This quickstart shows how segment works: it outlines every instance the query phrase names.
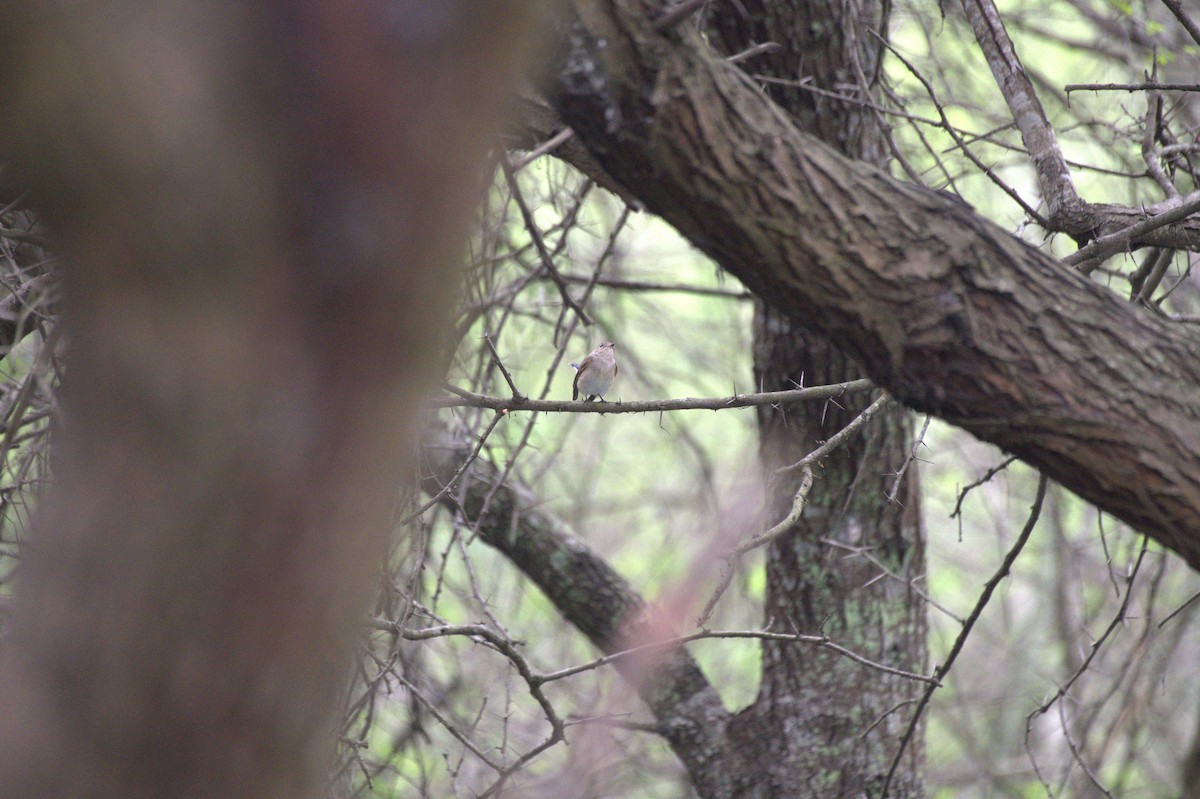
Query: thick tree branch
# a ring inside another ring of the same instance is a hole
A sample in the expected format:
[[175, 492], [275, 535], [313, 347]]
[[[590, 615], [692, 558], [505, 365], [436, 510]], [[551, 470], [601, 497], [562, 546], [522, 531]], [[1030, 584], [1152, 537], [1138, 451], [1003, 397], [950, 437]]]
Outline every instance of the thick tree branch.
[[[503, 482], [501, 473], [484, 460], [476, 460], [465, 472], [465, 492], [442, 491], [472, 453], [472, 444], [441, 432], [423, 448], [429, 463], [423, 479], [426, 492], [442, 495], [444, 503], [462, 512], [484, 542], [502, 552], [545, 593], [562, 615], [608, 655], [626, 650], [640, 628], [650, 623], [645, 602], [615, 570], [570, 533], [561, 520], [546, 512], [540, 499], [512, 480]], [[637, 661], [621, 657], [616, 666], [631, 678], [657, 720], [659, 729], [686, 766], [698, 791], [705, 796], [729, 796], [719, 758], [728, 712], [690, 655], [680, 646], [663, 655], [649, 674]]]
[[856, 356], [876, 382], [910, 407], [933, 413], [1023, 458], [1075, 492], [1180, 553], [1192, 566], [1200, 566], [1200, 434], [1200, 341], [1187, 331], [1135, 308], [939, 194], [900, 183], [876, 168], [840, 156], [794, 126], [743, 74], [712, 54], [687, 26], [659, 35], [652, 23], [661, 6], [629, 0], [576, 0], [585, 42], [604, 39], [605, 47], [576, 52], [562, 70], [557, 110], [607, 171], [752, 289], [805, 325], [829, 336]]

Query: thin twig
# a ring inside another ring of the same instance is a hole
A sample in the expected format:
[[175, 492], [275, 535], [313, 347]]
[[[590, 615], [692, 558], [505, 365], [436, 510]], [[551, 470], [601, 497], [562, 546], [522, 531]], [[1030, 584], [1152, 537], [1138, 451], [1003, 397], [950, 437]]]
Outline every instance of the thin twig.
[[479, 437], [474, 449], [448, 482], [443, 486], [441, 490], [415, 511], [403, 519], [395, 526], [403, 527], [422, 515], [441, 500], [446, 494], [457, 486], [458, 481], [469, 466], [475, 461], [490, 435], [501, 419], [507, 416], [506, 412], [501, 411], [494, 414], [486, 429]]
[[876, 400], [854, 419], [821, 446], [811, 452], [795, 463], [776, 469], [775, 474], [784, 474], [799, 470], [824, 458], [839, 446], [875, 415], [882, 410], [892, 401], [889, 393], [883, 392]]
[[[1077, 680], [1086, 672], [1108, 638], [1125, 619], [1132, 594], [1133, 583], [1139, 572], [1148, 548], [1148, 538], [1143, 536], [1142, 545], [1137, 559], [1128, 577], [1125, 596], [1120, 607], [1104, 633], [1092, 644], [1089, 654], [1063, 686], [1045, 703], [1026, 716], [1025, 747], [1036, 776], [1049, 789], [1048, 783], [1043, 775], [1030, 746], [1033, 722], [1036, 717], [1046, 713], [1056, 703], [1065, 697]], [[1064, 722], [1062, 729], [1067, 736], [1067, 727]], [[1076, 760], [1088, 770], [1076, 754]], [[1071, 751], [1075, 754], [1075, 749], [1071, 745]], [[1097, 786], [1103, 788], [1093, 779]]]
[[1152, 81], [1138, 83], [1075, 84], [1068, 84], [1063, 87], [1068, 95], [1073, 91], [1124, 91], [1128, 92], [1141, 91], [1155, 91], [1162, 90], [1190, 92], [1195, 91], [1200, 91], [1200, 84], [1161, 83]]
[[661, 292], [684, 293], [698, 296], [721, 297], [742, 300], [754, 299], [753, 293], [743, 290], [739, 291], [719, 288], [712, 288], [681, 283], [662, 283], [603, 276], [598, 277], [561, 273], [562, 279], [568, 283], [591, 284], [607, 288], [644, 292]]
[[924, 420], [921, 431], [915, 439], [909, 453], [900, 469], [896, 473], [895, 481], [892, 488], [887, 497], [889, 503], [895, 503], [897, 500], [897, 496], [905, 474], [910, 465], [917, 459], [917, 452], [923, 442], [931, 422], [931, 416], [927, 414]]
[[733, 554], [740, 556], [767, 543], [776, 538], [796, 523], [802, 514], [806, 498], [814, 479], [811, 466], [805, 465], [802, 469], [801, 481], [794, 498], [792, 509], [784, 519], [770, 529], [739, 545], [733, 550]]
[[983, 485], [990, 481], [994, 476], [1005, 469], [1018, 459], [1014, 456], [1010, 456], [994, 467], [989, 469], [978, 479], [961, 490], [958, 495], [954, 509], [950, 515], [950, 518], [958, 517], [961, 513], [963, 502], [970, 491]]
[[512, 393], [513, 400], [521, 400], [525, 398], [516, 386], [511, 375], [501, 359], [497, 350], [489, 334], [484, 333], [483, 338], [490, 350], [493, 357], [494, 361], [500, 370]]
[[512, 168], [514, 172], [518, 172], [530, 163], [538, 158], [551, 152], [574, 136], [573, 129], [565, 127], [541, 144], [529, 151], [520, 159], [513, 163]]
[[739, 63], [743, 61], [761, 54], [775, 52], [783, 48], [778, 42], [763, 42], [749, 47], [733, 55], [726, 58], [727, 62], [733, 64]]
[[[1155, 145], [1161, 134], [1162, 107], [1161, 96], [1158, 90], [1150, 90], [1146, 97], [1147, 107], [1143, 133], [1141, 139], [1141, 153], [1147, 168], [1147, 174], [1159, 185], [1167, 199], [1175, 199], [1180, 196], [1178, 191], [1167, 174], [1159, 157], [1155, 150]], [[1154, 66], [1150, 79], [1155, 80], [1157, 73], [1157, 56], [1153, 60]]]
[[805, 464], [802, 468], [801, 480], [794, 497], [791, 510], [783, 520], [766, 531], [735, 547], [723, 557], [722, 575], [717, 587], [706, 604], [697, 622], [698, 626], [706, 624], [720, 599], [730, 585], [737, 561], [746, 553], [770, 542], [794, 526], [802, 514], [808, 494], [813, 484], [814, 476], [811, 466]]
[[938, 112], [941, 123], [935, 125], [950, 135], [965, 157], [969, 160], [991, 181], [1021, 207], [1026, 215], [1044, 228], [1050, 229], [1050, 222], [1021, 197], [1019, 193], [1005, 182], [987, 165], [974, 154], [955, 127], [951, 123], [942, 105], [933, 88], [916, 67], [879, 34], [872, 32], [875, 37], [896, 57], [923, 86]]
[[1068, 727], [1064, 706], [1060, 703], [1058, 707], [1061, 727], [1063, 734], [1074, 760], [1082, 769], [1093, 785], [1109, 799], [1115, 799], [1114, 795], [1102, 784], [1092, 768], [1087, 764], [1071, 737]]
[[[986, 584], [972, 612], [967, 618], [944, 663], [935, 669], [934, 678], [940, 684], [961, 652], [969, 635], [998, 585], [1008, 574], [1013, 564], [1027, 542], [1039, 518], [1048, 487], [1048, 478], [1040, 474], [1035, 498], [1028, 518], [1023, 529], [997, 571]], [[922, 696], [903, 736], [884, 783], [882, 795], [886, 797], [888, 788], [909, 742], [913, 736], [922, 714], [937, 686], [932, 684]]]
[[406, 687], [409, 691], [449, 733], [486, 764], [497, 772], [502, 772], [505, 768], [493, 760], [441, 713], [434, 704], [419, 691], [414, 684], [404, 677], [397, 674], [397, 680]]
[[802, 515], [806, 499], [814, 479], [812, 464], [825, 457], [842, 444], [891, 401], [886, 391], [860, 414], [826, 442], [794, 464], [776, 470], [776, 474], [790, 473], [797, 470], [801, 471], [801, 479], [794, 496], [791, 510], [784, 519], [764, 532], [734, 547], [722, 557], [723, 563], [721, 577], [717, 587], [707, 602], [698, 620], [699, 625], [705, 624], [730, 584], [738, 561], [746, 553], [769, 543], [793, 527]]
[[827, 648], [864, 666], [906, 679], [934, 685], [937, 681], [931, 676], [894, 668], [871, 660], [835, 643], [825, 635], [812, 635], [781, 633], [769, 631], [715, 631], [705, 630], [690, 634], [645, 644], [598, 658], [589, 662], [535, 677], [542, 683], [555, 681], [604, 666], [618, 660], [648, 651], [670, 648], [697, 640], [716, 639], [751, 639], [803, 643]]
[[417, 630], [407, 630], [385, 619], [369, 619], [369, 625], [398, 635], [404, 639], [417, 641], [450, 636], [463, 636], [486, 643], [508, 659], [528, 686], [531, 695], [541, 708], [552, 729], [548, 737], [507, 766], [501, 766], [485, 756], [469, 739], [451, 726], [416, 689], [409, 681], [400, 678], [447, 729], [482, 760], [498, 772], [499, 778], [493, 786], [483, 793], [481, 797], [491, 795], [500, 789], [506, 780], [543, 751], [565, 738], [565, 726], [541, 688], [545, 681], [538, 678], [525, 659], [516, 649], [516, 642], [482, 624], [466, 625], [445, 625]]
[[551, 277], [559, 291], [565, 305], [573, 310], [585, 325], [591, 325], [594, 321], [573, 298], [555, 265], [539, 229], [518, 185], [514, 171], [506, 156], [500, 158], [500, 165], [513, 198], [523, 219], [526, 228], [532, 238], [543, 267]]
[[1126, 589], [1122, 604], [1104, 632], [1091, 646], [1088, 656], [1061, 688], [1056, 692], [1054, 696], [1029, 714], [1026, 725], [1034, 718], [1047, 712], [1055, 703], [1066, 695], [1074, 684], [1086, 671], [1110, 635], [1125, 621], [1134, 581], [1139, 571], [1148, 547], [1148, 538], [1143, 536], [1142, 548], [1126, 582]]
[[674, 28], [683, 23], [702, 7], [707, 0], [683, 0], [677, 4], [667, 9], [654, 24], [654, 29], [659, 32], [665, 32]]
[[880, 570], [882, 574], [905, 585], [920, 596], [924, 601], [960, 624], [965, 623], [963, 618], [935, 600], [925, 591], [916, 585], [916, 581], [925, 579], [923, 575], [907, 580], [893, 572], [881, 561], [872, 554], [868, 548], [851, 545], [829, 538], [821, 538], [821, 543], [847, 552], [859, 557], [863, 557]]

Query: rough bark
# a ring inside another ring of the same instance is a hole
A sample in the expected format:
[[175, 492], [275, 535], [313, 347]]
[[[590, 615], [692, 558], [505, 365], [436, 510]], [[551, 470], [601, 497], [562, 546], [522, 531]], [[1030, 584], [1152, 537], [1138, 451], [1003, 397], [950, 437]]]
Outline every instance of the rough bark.
[[933, 413], [1013, 453], [1094, 504], [1138, 528], [1200, 568], [1200, 402], [1200, 341], [1193, 333], [1123, 301], [942, 195], [897, 181], [869, 164], [851, 160], [802, 132], [735, 67], [715, 56], [688, 25], [659, 31], [653, 23], [660, 6], [631, 0], [577, 0], [576, 45], [562, 72], [555, 107], [605, 169], [698, 246], [799, 324], [831, 338], [909, 407]]
[[[826, 633], [834, 640], [881, 663], [910, 671], [925, 670], [925, 609], [923, 599], [904, 582], [920, 577], [925, 563], [916, 476], [907, 476], [896, 505], [886, 499], [912, 441], [906, 413], [892, 411], [880, 415], [824, 463], [809, 493], [804, 515], [793, 531], [772, 544], [767, 554], [767, 595], [763, 614], [773, 628]], [[760, 696], [729, 727], [730, 746], [739, 748], [744, 765], [758, 764], [758, 791], [747, 796], [801, 795], [820, 797], [876, 796], [891, 764], [909, 713], [888, 713], [920, 692], [918, 685], [884, 673], [864, 669], [824, 651], [778, 642], [764, 642]], [[842, 353], [812, 337], [797, 336], [788, 321], [772, 310], [762, 310], [755, 325], [774, 329], [756, 331], [756, 371], [766, 380], [785, 380], [799, 372], [782, 371], [791, 365], [817, 381], [836, 374], [853, 375], [859, 368]], [[767, 470], [794, 461], [863, 410], [865, 398], [854, 397], [833, 405], [759, 411], [762, 460]], [[924, 757], [919, 735], [893, 780], [890, 796], [923, 796]], [[781, 517], [789, 503], [793, 480], [774, 485], [768, 512]], [[881, 577], [881, 564], [897, 577]]]
[[9, 799], [41, 797], [305, 797], [321, 793], [332, 748], [335, 703], [390, 529], [395, 485], [414, 410], [429, 384], [461, 242], [478, 189], [487, 131], [522, 67], [535, 4], [444, 2], [432, 6], [279, 2], [7, 4], [0, 18], [0, 136], [62, 246], [69, 350], [54, 484], [40, 506], [0, 658], [0, 794]]
[[[890, 577], [880, 579], [880, 563], [901, 580], [920, 578], [925, 564], [915, 468], [910, 470], [894, 504], [887, 500], [912, 443], [909, 415], [902, 407], [886, 411], [824, 463], [809, 493], [802, 521], [768, 547], [765, 619], [776, 629], [818, 631], [875, 660], [912, 672], [925, 671], [925, 605], [919, 593]], [[826, 650], [765, 640], [760, 697], [730, 726], [729, 743], [755, 778], [745, 796], [873, 797], [891, 767], [908, 714], [890, 712], [919, 693], [912, 683], [879, 671], [866, 670]], [[743, 13], [713, 14], [710, 39], [731, 55], [763, 41], [782, 46], [741, 63], [747, 73], [778, 79], [764, 89], [801, 126], [849, 157], [883, 163], [888, 147], [874, 112], [865, 104], [838, 100], [788, 84], [802, 78], [812, 88], [873, 100], [882, 44], [865, 29], [886, 30], [883, 3], [769, 3], [742, 0]], [[756, 386], [783, 387], [801, 379], [812, 384], [862, 377], [862, 369], [827, 339], [792, 322], [769, 299], [756, 304], [754, 329]], [[761, 458], [766, 475], [797, 460], [836, 433], [870, 404], [872, 396], [860, 395], [829, 403], [758, 407]], [[924, 760], [920, 734], [891, 781], [890, 796], [923, 796]], [[772, 519], [785, 517], [800, 478], [769, 479], [767, 512]], [[871, 560], [841, 547], [870, 552]]]

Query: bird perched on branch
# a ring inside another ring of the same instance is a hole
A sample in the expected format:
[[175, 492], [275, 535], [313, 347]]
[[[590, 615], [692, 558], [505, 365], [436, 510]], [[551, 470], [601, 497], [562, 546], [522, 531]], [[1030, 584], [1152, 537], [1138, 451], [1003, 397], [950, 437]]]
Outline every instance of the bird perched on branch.
[[609, 390], [618, 371], [618, 367], [615, 358], [613, 342], [604, 342], [599, 345], [579, 364], [570, 364], [577, 369], [573, 385], [573, 400], [577, 400], [582, 393], [586, 401], [593, 401], [597, 396], [603, 401], [605, 393]]

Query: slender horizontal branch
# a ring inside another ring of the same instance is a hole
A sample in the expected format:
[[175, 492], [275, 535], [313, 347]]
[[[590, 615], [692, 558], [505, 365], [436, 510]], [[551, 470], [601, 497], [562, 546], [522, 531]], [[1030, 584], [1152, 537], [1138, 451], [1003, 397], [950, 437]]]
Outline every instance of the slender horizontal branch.
[[638, 280], [631, 280], [601, 275], [597, 277], [586, 275], [564, 274], [560, 275], [565, 282], [579, 284], [593, 284], [607, 288], [644, 292], [660, 292], [683, 293], [699, 296], [717, 297], [742, 300], [753, 299], [753, 294], [744, 290], [734, 290], [692, 285], [684, 283], [662, 283]]
[[826, 635], [772, 632], [768, 630], [728, 630], [724, 631], [702, 630], [698, 632], [652, 642], [609, 654], [586, 663], [542, 675], [537, 679], [542, 683], [554, 681], [606, 665], [627, 657], [647, 651], [666, 649], [699, 640], [718, 639], [749, 639], [783, 641], [809, 644], [829, 649], [864, 666], [906, 679], [926, 683], [935, 687], [941, 687], [940, 681], [935, 677], [894, 668], [862, 656], [834, 642]]
[[1063, 89], [1069, 94], [1074, 91], [1124, 91], [1128, 92], [1165, 90], [1191, 92], [1200, 91], [1200, 83], [1170, 83], [1142, 82], [1140, 83], [1116, 83], [1094, 84], [1066, 84]]
[[483, 625], [442, 625], [420, 629], [406, 629], [398, 623], [384, 618], [370, 618], [367, 623], [371, 628], [400, 635], [407, 640], [426, 640], [439, 637], [464, 636], [485, 640], [511, 659], [527, 682], [535, 687], [611, 664], [618, 660], [648, 651], [669, 649], [698, 640], [723, 639], [750, 639], [784, 641], [809, 644], [827, 648], [862, 665], [904, 678], [940, 687], [940, 681], [935, 677], [894, 668], [862, 656], [832, 641], [828, 636], [777, 632], [766, 630], [702, 630], [691, 634], [673, 637], [640, 645], [612, 653], [585, 663], [542, 674], [535, 673], [514, 649], [511, 642]]
[[876, 386], [869, 380], [864, 379], [827, 385], [783, 391], [733, 395], [728, 397], [690, 398], [621, 402], [598, 402], [537, 400], [526, 398], [497, 397], [474, 393], [446, 383], [443, 388], [457, 396], [434, 399], [432, 403], [433, 407], [477, 407], [503, 411], [517, 411], [618, 414], [686, 410], [718, 410], [803, 401], [828, 399], [850, 393], [870, 390]]

